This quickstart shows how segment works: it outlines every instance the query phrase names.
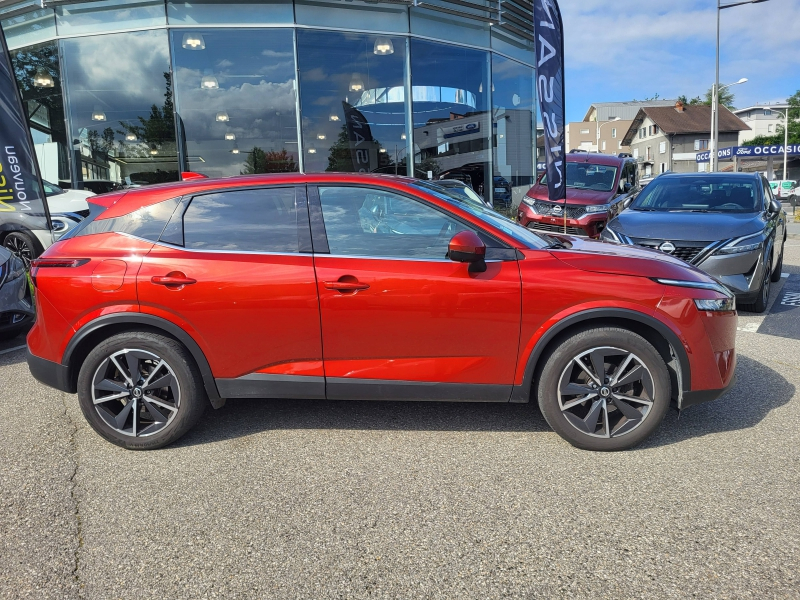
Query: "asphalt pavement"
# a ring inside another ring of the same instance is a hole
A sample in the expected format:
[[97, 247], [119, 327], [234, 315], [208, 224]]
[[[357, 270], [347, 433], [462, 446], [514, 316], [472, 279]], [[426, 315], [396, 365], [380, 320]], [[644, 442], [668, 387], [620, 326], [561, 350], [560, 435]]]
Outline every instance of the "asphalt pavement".
[[[738, 384], [720, 400], [668, 415], [658, 433], [641, 448], [623, 453], [595, 454], [573, 449], [549, 429], [534, 405], [425, 404], [300, 401], [231, 401], [220, 411], [209, 411], [198, 427], [173, 447], [146, 453], [127, 452], [103, 441], [85, 423], [75, 398], [38, 385], [28, 374], [23, 350], [0, 351], [0, 598], [557, 598], [800, 598], [800, 339], [758, 333], [771, 316], [742, 314], [740, 318]], [[788, 240], [785, 271], [800, 277], [800, 240]], [[772, 289], [779, 306], [786, 278]], [[5, 341], [5, 350], [23, 341]]]

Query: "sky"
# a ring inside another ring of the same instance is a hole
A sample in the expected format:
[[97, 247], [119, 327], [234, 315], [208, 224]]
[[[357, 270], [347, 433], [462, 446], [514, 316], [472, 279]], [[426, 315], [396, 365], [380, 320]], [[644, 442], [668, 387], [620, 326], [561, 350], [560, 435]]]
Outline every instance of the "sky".
[[[658, 94], [661, 99], [703, 96], [715, 80], [716, 0], [559, 0], [565, 27], [567, 121], [581, 121], [592, 102], [644, 100]], [[721, 31], [720, 80], [722, 85], [747, 77], [749, 82], [731, 87], [737, 107], [785, 100], [800, 89], [800, 0], [771, 0], [761, 3], [722, 10]]]

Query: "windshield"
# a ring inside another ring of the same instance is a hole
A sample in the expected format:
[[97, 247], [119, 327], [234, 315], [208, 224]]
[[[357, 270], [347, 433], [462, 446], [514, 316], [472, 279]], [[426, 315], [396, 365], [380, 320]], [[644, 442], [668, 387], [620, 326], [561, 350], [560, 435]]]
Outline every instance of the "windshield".
[[540, 249], [549, 247], [553, 244], [553, 240], [547, 239], [532, 232], [526, 228], [494, 211], [485, 205], [466, 202], [454, 191], [427, 181], [418, 181], [413, 184], [424, 191], [432, 194], [452, 204], [456, 204], [461, 208], [492, 226], [511, 236], [516, 240], [531, 249]]
[[[615, 189], [616, 176], [618, 171], [617, 167], [587, 163], [578, 163], [568, 162], [566, 179], [568, 188], [584, 189], [596, 191], [604, 191], [609, 192]], [[547, 185], [547, 176], [545, 173], [540, 182], [541, 185]]]
[[738, 177], [727, 177], [723, 175], [709, 177], [688, 176], [684, 177], [659, 177], [647, 186], [632, 204], [630, 208], [634, 210], [667, 212], [674, 211], [745, 213], [757, 212], [760, 202], [760, 197], [756, 188], [759, 182]]
[[437, 188], [441, 188], [443, 192], [457, 200], [481, 207], [487, 206], [481, 197], [476, 193], [467, 185], [459, 181], [453, 180], [447, 180], [434, 184]]
[[51, 196], [60, 194], [65, 193], [61, 188], [43, 179], [42, 181], [46, 196]]

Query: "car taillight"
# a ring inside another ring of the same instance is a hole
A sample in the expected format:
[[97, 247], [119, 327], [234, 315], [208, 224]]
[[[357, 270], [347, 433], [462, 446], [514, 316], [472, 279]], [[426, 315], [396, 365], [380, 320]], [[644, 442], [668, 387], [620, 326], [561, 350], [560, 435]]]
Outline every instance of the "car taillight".
[[79, 267], [89, 262], [90, 258], [38, 258], [31, 261], [30, 278], [35, 288], [36, 286], [36, 276], [39, 268], [52, 268], [56, 267], [63, 268], [70, 268]]

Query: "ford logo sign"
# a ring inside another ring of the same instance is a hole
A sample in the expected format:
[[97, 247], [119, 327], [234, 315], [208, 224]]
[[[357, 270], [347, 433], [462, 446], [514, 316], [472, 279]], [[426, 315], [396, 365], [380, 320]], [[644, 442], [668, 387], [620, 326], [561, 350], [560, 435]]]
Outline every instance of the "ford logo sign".
[[657, 248], [663, 252], [668, 254], [672, 254], [676, 249], [676, 246], [672, 243], [668, 241], [667, 241], [663, 243]]

